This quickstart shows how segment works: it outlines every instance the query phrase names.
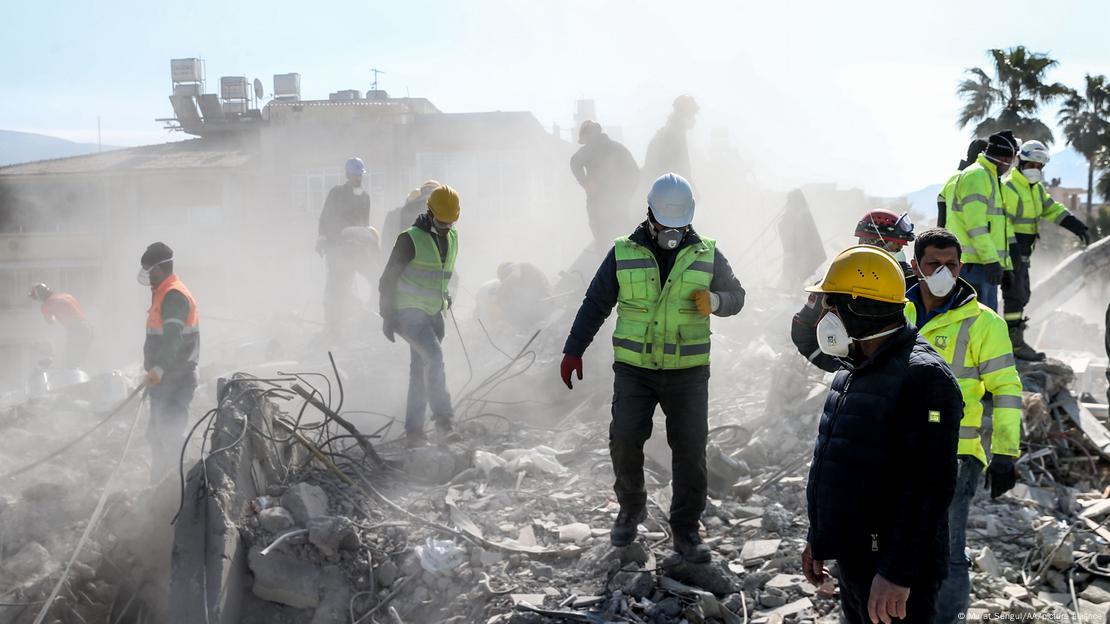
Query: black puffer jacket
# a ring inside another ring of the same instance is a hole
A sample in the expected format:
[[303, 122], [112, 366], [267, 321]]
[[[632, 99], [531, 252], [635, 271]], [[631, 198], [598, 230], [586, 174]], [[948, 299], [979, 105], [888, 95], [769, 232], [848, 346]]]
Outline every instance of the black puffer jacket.
[[825, 402], [807, 488], [809, 527], [808, 539], [815, 560], [878, 557], [880, 575], [892, 582], [907, 588], [922, 580], [938, 580], [945, 576], [948, 547], [947, 511], [953, 492], [957, 472], [956, 451], [963, 406], [960, 389], [947, 364], [911, 326], [907, 326], [888, 339], [870, 359], [859, 364], [844, 359], [844, 369], [836, 374]]

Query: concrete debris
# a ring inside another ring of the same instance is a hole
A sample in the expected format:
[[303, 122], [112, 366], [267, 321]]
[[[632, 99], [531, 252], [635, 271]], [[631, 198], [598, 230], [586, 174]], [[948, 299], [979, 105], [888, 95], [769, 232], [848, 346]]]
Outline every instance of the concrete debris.
[[358, 536], [349, 520], [345, 518], [330, 516], [322, 516], [308, 520], [307, 525], [309, 542], [318, 548], [326, 557], [335, 557], [340, 549], [352, 551], [357, 550], [360, 544]]
[[252, 592], [260, 599], [297, 608], [311, 608], [317, 606], [320, 600], [318, 585], [321, 570], [318, 566], [279, 551], [262, 556], [260, 547], [254, 546], [248, 554], [248, 563], [253, 576]]
[[279, 533], [289, 529], [295, 526], [295, 520], [292, 514], [284, 507], [272, 507], [263, 510], [258, 513], [258, 521], [263, 530], [273, 533]]
[[286, 491], [281, 498], [282, 506], [289, 510], [297, 525], [306, 526], [309, 520], [326, 515], [328, 508], [328, 498], [323, 489], [318, 486], [306, 483], [297, 483]]
[[778, 550], [782, 540], [778, 539], [769, 539], [767, 540], [752, 540], [745, 542], [740, 553], [740, 560], [743, 566], [748, 566], [753, 565], [773, 557]]

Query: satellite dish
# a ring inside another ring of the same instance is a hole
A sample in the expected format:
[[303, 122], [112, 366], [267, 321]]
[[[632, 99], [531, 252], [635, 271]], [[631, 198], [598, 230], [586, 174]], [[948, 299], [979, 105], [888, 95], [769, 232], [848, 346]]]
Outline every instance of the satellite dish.
[[259, 79], [255, 78], [253, 82], [254, 94], [256, 99], [262, 99], [264, 96], [262, 83]]

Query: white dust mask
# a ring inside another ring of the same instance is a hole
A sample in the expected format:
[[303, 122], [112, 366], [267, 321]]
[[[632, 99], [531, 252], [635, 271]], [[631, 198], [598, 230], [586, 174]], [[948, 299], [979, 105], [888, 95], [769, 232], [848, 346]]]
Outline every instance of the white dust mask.
[[825, 354], [836, 357], [846, 357], [849, 353], [851, 339], [841, 319], [834, 313], [828, 312], [820, 320], [816, 328], [816, 332], [819, 343], [819, 349]]
[[951, 292], [956, 283], [956, 278], [952, 273], [947, 266], [941, 266], [932, 275], [922, 277], [931, 293], [937, 297], [945, 297]]
[[1041, 169], [1031, 168], [1022, 170], [1023, 175], [1030, 181], [1028, 182], [1035, 184], [1043, 181], [1043, 173]]

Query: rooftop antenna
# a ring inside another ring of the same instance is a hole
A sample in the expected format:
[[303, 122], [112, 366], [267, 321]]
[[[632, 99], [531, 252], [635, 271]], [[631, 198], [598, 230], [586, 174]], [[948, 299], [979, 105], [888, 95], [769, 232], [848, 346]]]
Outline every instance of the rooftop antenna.
[[373, 75], [373, 80], [371, 86], [371, 90], [375, 91], [379, 90], [379, 83], [378, 78], [379, 74], [383, 74], [387, 72], [374, 68], [373, 68], [369, 71], [371, 71]]

